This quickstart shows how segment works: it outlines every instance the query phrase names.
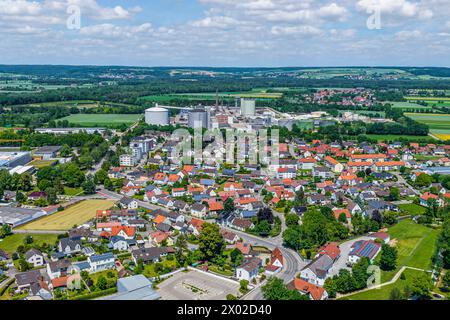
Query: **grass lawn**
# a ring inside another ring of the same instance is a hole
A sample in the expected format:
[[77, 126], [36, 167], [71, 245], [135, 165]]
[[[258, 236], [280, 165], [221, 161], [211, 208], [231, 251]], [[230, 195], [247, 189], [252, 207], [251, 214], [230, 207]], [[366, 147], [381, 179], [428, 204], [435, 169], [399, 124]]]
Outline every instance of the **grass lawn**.
[[[147, 277], [150, 278], [155, 277], [159, 275], [163, 274], [163, 273], [159, 273], [159, 274], [155, 271], [155, 267], [156, 263], [152, 263], [144, 266], [144, 270], [142, 274]], [[161, 262], [165, 269], [168, 268], [172, 271], [176, 269], [176, 261], [175, 259], [171, 260], [165, 259]], [[167, 272], [163, 272], [165, 273], [169, 273]]]
[[34, 160], [27, 164], [28, 165], [33, 166], [38, 169], [49, 166], [51, 166], [57, 162], [54, 160]]
[[113, 278], [117, 279], [118, 278], [118, 274], [116, 270], [114, 269], [112, 270], [107, 270], [94, 273], [90, 274], [89, 273], [89, 278], [91, 278], [94, 282], [94, 284], [97, 284], [98, 279], [102, 276], [106, 278], [106, 279], [110, 278], [108, 277], [108, 273], [110, 273], [111, 271], [114, 276]]
[[80, 225], [95, 217], [96, 210], [105, 210], [111, 208], [115, 202], [111, 200], [86, 200], [69, 207], [64, 210], [42, 218], [20, 227], [17, 229], [24, 230], [58, 230], [65, 231], [70, 229], [75, 225]]
[[7, 237], [0, 242], [0, 249], [4, 250], [8, 253], [11, 254], [16, 251], [17, 247], [24, 244], [24, 240], [28, 235], [32, 236], [34, 240], [34, 244], [38, 244], [40, 246], [45, 243], [48, 244], [54, 244], [57, 239], [57, 235], [53, 234], [14, 234]]
[[136, 122], [144, 116], [141, 114], [74, 114], [57, 120], [59, 121], [68, 120], [70, 123], [82, 126], [93, 126], [91, 127], [100, 126], [105, 126], [125, 124], [132, 124]]
[[407, 260], [406, 265], [407, 266], [413, 267], [426, 270], [432, 270], [433, 267], [432, 260], [431, 260], [435, 252], [436, 246], [436, 241], [438, 237], [440, 230], [432, 230], [428, 235], [428, 236], [423, 239], [418, 246], [411, 257]]
[[64, 194], [68, 196], [72, 196], [81, 195], [83, 193], [83, 189], [81, 188], [76, 188], [64, 187]]
[[[421, 255], [429, 251], [431, 255], [434, 251], [434, 243], [432, 247], [429, 242], [423, 243], [431, 233], [432, 229], [416, 223], [409, 219], [402, 221], [390, 228], [388, 232], [392, 241], [396, 243], [395, 245], [398, 251], [397, 269], [390, 271], [382, 271], [381, 278], [382, 283], [385, 282], [390, 281], [403, 265], [409, 265], [410, 262], [418, 263], [419, 257], [416, 258], [417, 253], [417, 249], [421, 248]], [[376, 259], [377, 263], [382, 255], [379, 254]], [[423, 241], [420, 240], [424, 237]]]
[[397, 206], [401, 209], [400, 210], [407, 214], [414, 215], [421, 215], [425, 213], [426, 213], [426, 208], [423, 207], [419, 205], [412, 203], [410, 204], [401, 204]]
[[403, 272], [407, 279], [403, 280], [399, 278], [395, 283], [384, 286], [378, 289], [374, 289], [359, 293], [343, 298], [341, 300], [389, 300], [389, 296], [392, 289], [396, 287], [402, 292], [407, 285], [411, 287], [412, 279], [420, 275], [425, 272], [409, 269], [407, 269]]

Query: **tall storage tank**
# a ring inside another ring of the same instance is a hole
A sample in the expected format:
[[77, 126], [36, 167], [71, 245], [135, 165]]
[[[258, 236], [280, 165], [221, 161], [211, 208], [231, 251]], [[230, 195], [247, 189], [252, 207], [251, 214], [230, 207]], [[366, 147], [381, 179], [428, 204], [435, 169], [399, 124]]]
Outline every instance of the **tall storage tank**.
[[158, 106], [151, 108], [145, 110], [145, 122], [150, 125], [157, 125], [162, 126], [169, 125], [170, 121], [169, 110]]
[[242, 98], [241, 101], [241, 115], [245, 117], [248, 116], [250, 117], [255, 116], [256, 110], [256, 100], [254, 99], [250, 99]]

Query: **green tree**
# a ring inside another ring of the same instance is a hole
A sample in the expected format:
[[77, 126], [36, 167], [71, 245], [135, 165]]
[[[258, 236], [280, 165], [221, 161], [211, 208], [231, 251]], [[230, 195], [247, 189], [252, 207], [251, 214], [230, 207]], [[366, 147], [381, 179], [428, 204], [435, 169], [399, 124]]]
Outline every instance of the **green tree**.
[[420, 299], [427, 299], [430, 297], [431, 291], [433, 288], [433, 283], [430, 276], [427, 274], [422, 274], [418, 276], [417, 276], [412, 279], [411, 288], [412, 295], [415, 296]]
[[403, 300], [404, 298], [402, 292], [396, 287], [395, 287], [390, 291], [389, 300]]
[[400, 192], [399, 188], [396, 187], [392, 187], [390, 190], [390, 192], [388, 198], [389, 201], [398, 201], [400, 198]]
[[96, 192], [96, 185], [91, 175], [90, 174], [82, 184], [82, 186], [84, 193], [88, 195], [97, 193]]
[[232, 250], [230, 254], [230, 258], [231, 262], [236, 266], [239, 266], [243, 260], [243, 257], [244, 259], [242, 252], [238, 249], [236, 248]]
[[97, 286], [101, 291], [102, 289], [102, 291], [107, 289], [108, 285], [108, 281], [107, 280], [104, 276], [100, 276], [97, 281]]
[[418, 187], [426, 187], [430, 186], [430, 185], [433, 181], [432, 177], [424, 173], [421, 173], [420, 175], [416, 177], [415, 184]]
[[380, 262], [380, 268], [384, 271], [391, 271], [396, 269], [397, 263], [397, 255], [398, 257], [397, 249], [387, 244], [383, 244], [382, 246]]
[[205, 260], [211, 261], [217, 256], [222, 256], [225, 246], [225, 242], [223, 237], [220, 231], [220, 227], [216, 224], [205, 223], [201, 232], [199, 236], [199, 249], [203, 256]]
[[290, 227], [298, 225], [299, 220], [299, 216], [296, 214], [286, 214], [285, 218], [285, 222], [287, 227]]

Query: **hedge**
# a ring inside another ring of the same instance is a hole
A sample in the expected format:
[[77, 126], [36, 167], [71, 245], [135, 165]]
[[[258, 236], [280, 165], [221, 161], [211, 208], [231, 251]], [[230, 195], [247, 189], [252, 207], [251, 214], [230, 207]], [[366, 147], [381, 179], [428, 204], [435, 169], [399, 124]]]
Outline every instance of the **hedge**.
[[8, 289], [15, 280], [16, 279], [12, 278], [1, 288], [0, 289], [0, 296], [2, 296], [7, 289]]
[[94, 292], [88, 294], [77, 296], [70, 298], [70, 300], [89, 300], [104, 296], [106, 296], [114, 294], [117, 292], [117, 288], [116, 287], [105, 290]]

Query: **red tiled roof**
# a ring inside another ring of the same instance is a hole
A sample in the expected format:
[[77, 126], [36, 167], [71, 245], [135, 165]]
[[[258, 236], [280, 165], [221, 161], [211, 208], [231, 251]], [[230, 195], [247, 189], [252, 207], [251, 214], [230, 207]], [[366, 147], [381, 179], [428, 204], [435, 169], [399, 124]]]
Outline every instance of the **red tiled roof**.
[[302, 279], [296, 278], [293, 280], [295, 289], [305, 294], [310, 294], [313, 299], [316, 300], [320, 300], [323, 295], [325, 290], [323, 288], [308, 282]]

